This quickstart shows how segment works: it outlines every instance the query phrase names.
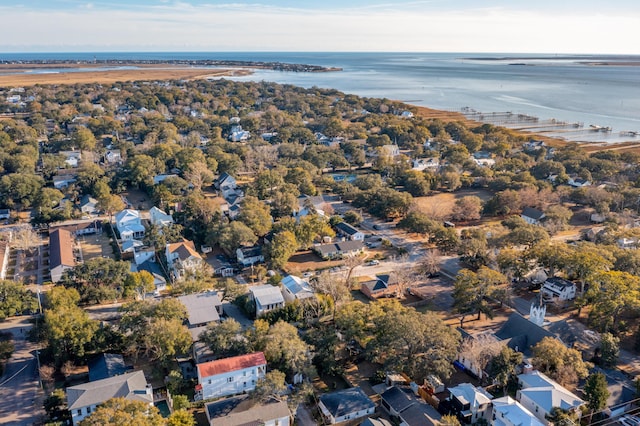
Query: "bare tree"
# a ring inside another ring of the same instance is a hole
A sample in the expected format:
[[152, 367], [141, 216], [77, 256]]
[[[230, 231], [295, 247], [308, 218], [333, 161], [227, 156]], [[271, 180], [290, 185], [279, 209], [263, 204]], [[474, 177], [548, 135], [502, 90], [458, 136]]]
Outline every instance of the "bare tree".
[[350, 300], [351, 296], [348, 284], [344, 277], [333, 275], [326, 271], [324, 271], [312, 281], [311, 285], [313, 286], [315, 290], [330, 297], [333, 302], [333, 308], [332, 319], [335, 315], [337, 305]]
[[350, 289], [351, 277], [352, 279], [353, 270], [357, 267], [363, 264], [364, 260], [361, 256], [352, 256], [346, 258], [344, 262], [344, 266], [347, 267], [347, 273], [345, 279], [345, 285]]
[[436, 273], [440, 270], [441, 252], [437, 249], [432, 249], [427, 251], [424, 255], [418, 262], [416, 266], [416, 272], [421, 275], [428, 277]]
[[33, 231], [30, 227], [26, 226], [21, 228], [15, 233], [13, 245], [20, 250], [27, 251], [40, 244], [40, 239], [37, 233]]
[[468, 368], [482, 379], [483, 373], [486, 367], [491, 360], [501, 352], [503, 345], [498, 343], [499, 341], [496, 337], [491, 334], [481, 334], [474, 337], [466, 338], [462, 343], [460, 347], [459, 354]]

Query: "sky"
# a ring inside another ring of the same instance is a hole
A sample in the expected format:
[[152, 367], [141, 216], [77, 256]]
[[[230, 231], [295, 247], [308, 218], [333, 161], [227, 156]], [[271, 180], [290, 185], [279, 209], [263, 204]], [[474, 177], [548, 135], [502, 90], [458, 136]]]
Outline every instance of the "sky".
[[317, 51], [454, 52], [640, 54], [640, 1], [636, 0], [437, 0], [226, 0], [118, 0], [96, 1], [66, 0], [0, 0], [0, 52], [199, 51], [286, 51], [309, 52]]

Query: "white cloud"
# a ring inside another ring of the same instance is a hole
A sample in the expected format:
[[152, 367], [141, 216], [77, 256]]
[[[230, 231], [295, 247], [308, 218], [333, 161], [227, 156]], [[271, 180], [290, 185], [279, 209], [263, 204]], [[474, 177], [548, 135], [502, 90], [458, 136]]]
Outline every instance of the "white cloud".
[[[126, 50], [285, 51], [432, 51], [483, 52], [614, 53], [637, 53], [635, 42], [640, 39], [640, 15], [608, 15], [582, 14], [578, 11], [564, 15], [557, 15], [492, 8], [448, 12], [440, 10], [429, 11], [424, 8], [396, 8], [392, 10], [376, 7], [345, 11], [302, 10], [290, 8], [278, 8], [262, 4], [235, 4], [196, 6], [180, 2], [161, 2], [152, 7], [118, 10], [77, 9], [70, 11], [29, 11], [12, 8], [0, 8], [3, 24], [0, 28], [0, 51], [45, 50], [57, 51], [78, 50]], [[425, 3], [418, 1], [413, 4], [419, 6]]]

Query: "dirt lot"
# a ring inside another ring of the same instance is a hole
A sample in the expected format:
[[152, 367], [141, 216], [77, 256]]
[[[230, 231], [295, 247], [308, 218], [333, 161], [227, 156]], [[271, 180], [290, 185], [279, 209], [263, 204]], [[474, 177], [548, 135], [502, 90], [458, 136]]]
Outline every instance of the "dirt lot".
[[445, 192], [423, 197], [416, 197], [414, 200], [419, 210], [429, 215], [436, 220], [442, 220], [447, 218], [451, 211], [456, 200], [465, 196], [477, 196], [483, 201], [490, 199], [493, 195], [493, 193], [487, 190], [481, 189], [465, 189], [450, 193]]
[[131, 189], [126, 192], [122, 194], [123, 200], [124, 201], [129, 203], [128, 208], [132, 208], [140, 210], [149, 210], [153, 205], [152, 201], [151, 201], [146, 193], [140, 190]]
[[292, 256], [284, 269], [291, 274], [295, 274], [308, 271], [313, 271], [331, 268], [337, 266], [343, 265], [343, 260], [329, 260], [325, 261], [313, 252], [309, 250], [310, 251], [299, 252]]
[[78, 242], [81, 247], [84, 261], [94, 258], [104, 256], [113, 257], [113, 251], [107, 232], [101, 233], [103, 234], [82, 236], [78, 237]]

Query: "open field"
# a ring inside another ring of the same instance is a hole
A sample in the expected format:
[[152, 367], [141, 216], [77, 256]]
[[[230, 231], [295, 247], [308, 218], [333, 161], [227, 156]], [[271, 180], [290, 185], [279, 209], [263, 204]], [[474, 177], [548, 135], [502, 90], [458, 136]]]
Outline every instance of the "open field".
[[[162, 80], [185, 79], [190, 80], [233, 75], [246, 75], [250, 70], [230, 70], [224, 69], [180, 67], [167, 65], [148, 66], [144, 67], [136, 65], [137, 69], [98, 71], [91, 71], [60, 73], [53, 73], [0, 75], [0, 86], [30, 86], [38, 84], [84, 84], [93, 83], [108, 84], [123, 81], [150, 80]], [[1, 71], [14, 71], [21, 72], [25, 69], [15, 69], [16, 65], [0, 67]], [[38, 68], [34, 66], [28, 66], [29, 69]], [[81, 66], [74, 66], [75, 69]]]
[[441, 220], [445, 219], [451, 212], [456, 200], [465, 196], [477, 196], [484, 202], [491, 198], [494, 195], [489, 191], [481, 189], [462, 189], [453, 193], [443, 192], [428, 196], [422, 197], [415, 197], [414, 202], [419, 210], [429, 215], [434, 219]]

